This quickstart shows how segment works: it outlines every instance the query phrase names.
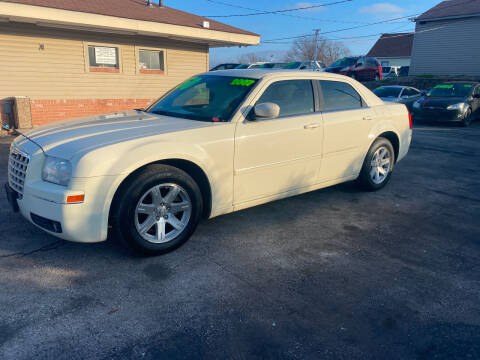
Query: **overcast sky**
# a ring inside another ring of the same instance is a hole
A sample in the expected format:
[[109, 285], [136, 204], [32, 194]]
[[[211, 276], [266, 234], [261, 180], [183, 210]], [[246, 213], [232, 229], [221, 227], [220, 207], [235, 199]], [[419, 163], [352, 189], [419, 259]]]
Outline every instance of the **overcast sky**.
[[[353, 0], [345, 3], [306, 10], [284, 13], [299, 17], [285, 16], [276, 14], [240, 17], [214, 18], [213, 19], [260, 34], [262, 41], [313, 33], [313, 29], [320, 28], [322, 33], [362, 25], [368, 23], [419, 14], [438, 4], [442, 0], [401, 0], [381, 1]], [[322, 4], [332, 3], [339, 0], [308, 1], [269, 0], [164, 0], [165, 5], [203, 16], [226, 15], [251, 13], [255, 11], [222, 5], [218, 2], [264, 11], [280, 10]], [[368, 38], [340, 40], [351, 50], [352, 54], [365, 54], [377, 40], [379, 33], [406, 32], [414, 30], [414, 24], [406, 18], [393, 22], [363, 27], [361, 28], [327, 34], [323, 35], [329, 39], [369, 35], [376, 35]], [[278, 57], [292, 45], [289, 43], [281, 44], [262, 44], [256, 47], [238, 48], [226, 48], [212, 49], [210, 53], [210, 61], [212, 65], [223, 62], [236, 61], [241, 53], [258, 52], [268, 56]], [[281, 40], [286, 43], [291, 40]]]

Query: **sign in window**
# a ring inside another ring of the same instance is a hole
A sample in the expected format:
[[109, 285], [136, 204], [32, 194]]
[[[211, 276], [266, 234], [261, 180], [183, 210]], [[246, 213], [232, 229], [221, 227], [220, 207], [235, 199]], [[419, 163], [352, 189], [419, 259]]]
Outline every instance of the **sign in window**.
[[110, 69], [114, 70], [119, 69], [119, 65], [118, 48], [114, 47], [96, 46], [88, 46], [89, 58], [89, 64], [91, 71], [97, 71], [93, 69], [101, 68]]

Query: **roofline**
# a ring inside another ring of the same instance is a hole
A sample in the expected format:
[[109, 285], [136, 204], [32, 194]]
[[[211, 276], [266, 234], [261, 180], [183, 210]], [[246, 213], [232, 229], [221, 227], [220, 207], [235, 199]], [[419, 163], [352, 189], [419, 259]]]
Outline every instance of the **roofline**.
[[409, 58], [413, 57], [411, 55], [407, 56], [378, 56], [372, 55], [368, 57], [374, 57], [378, 59], [395, 58]]
[[480, 13], [475, 13], [471, 14], [468, 14], [452, 16], [439, 17], [433, 18], [428, 18], [422, 19], [421, 16], [417, 18], [414, 19], [415, 22], [427, 22], [443, 20], [458, 19], [474, 17], [479, 17], [480, 15]]
[[185, 41], [207, 43], [212, 47], [227, 46], [237, 46], [258, 45], [260, 41], [260, 36], [197, 28], [149, 21], [130, 19], [98, 14], [59, 9], [46, 7], [4, 2], [0, 2], [0, 20], [31, 23], [41, 26], [88, 31], [97, 31], [116, 34], [153, 36], [178, 39]]

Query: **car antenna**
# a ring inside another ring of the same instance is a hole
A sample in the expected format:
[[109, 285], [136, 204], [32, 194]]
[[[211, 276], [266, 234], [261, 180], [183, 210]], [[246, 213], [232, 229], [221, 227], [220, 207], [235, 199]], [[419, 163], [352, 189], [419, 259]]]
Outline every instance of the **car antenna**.
[[[14, 131], [24, 137], [29, 140], [40, 148], [45, 155], [47, 155], [46, 154], [42, 146], [38, 143], [32, 139], [28, 136], [24, 134], [16, 129], [13, 129]], [[2, 127], [3, 129], [8, 131], [12, 130], [8, 124], [3, 124]]]

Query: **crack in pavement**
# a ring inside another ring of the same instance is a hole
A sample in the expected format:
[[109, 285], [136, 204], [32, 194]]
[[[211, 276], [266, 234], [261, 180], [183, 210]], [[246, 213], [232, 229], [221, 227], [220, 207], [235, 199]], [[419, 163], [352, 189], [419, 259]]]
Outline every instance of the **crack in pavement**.
[[37, 249], [31, 250], [33, 251], [24, 252], [20, 252], [9, 254], [4, 255], [0, 255], [0, 258], [6, 258], [18, 256], [24, 257], [27, 256], [40, 252], [44, 252], [58, 249], [60, 247], [66, 243], [62, 240], [59, 240], [52, 243], [48, 244], [47, 244]]

